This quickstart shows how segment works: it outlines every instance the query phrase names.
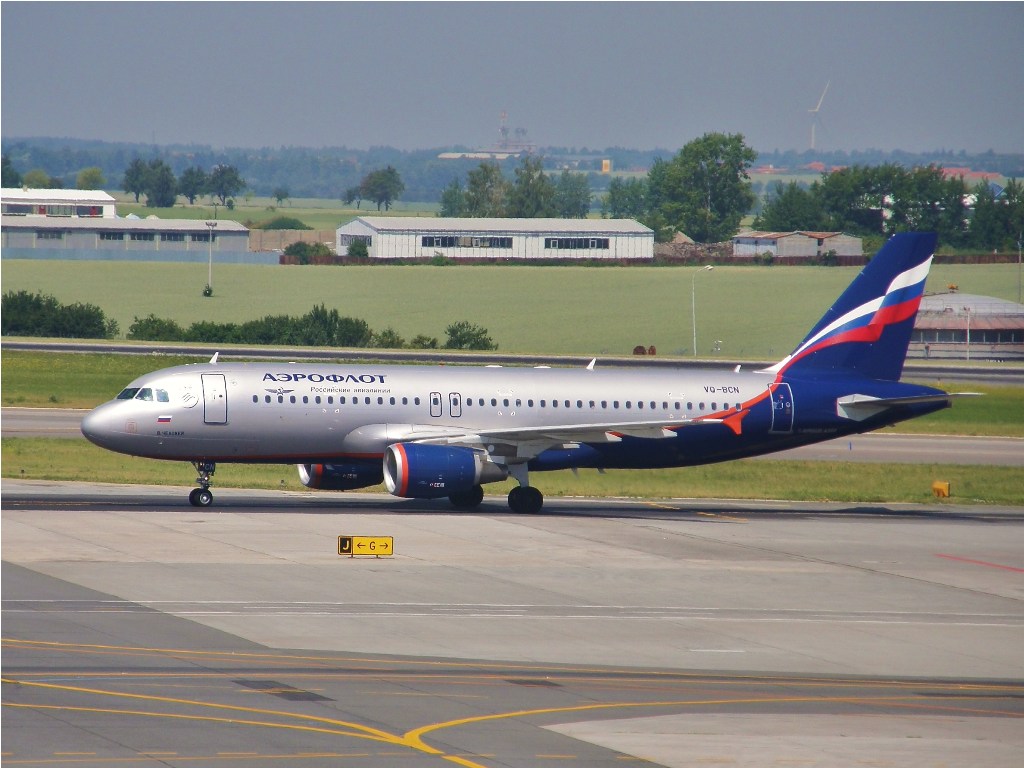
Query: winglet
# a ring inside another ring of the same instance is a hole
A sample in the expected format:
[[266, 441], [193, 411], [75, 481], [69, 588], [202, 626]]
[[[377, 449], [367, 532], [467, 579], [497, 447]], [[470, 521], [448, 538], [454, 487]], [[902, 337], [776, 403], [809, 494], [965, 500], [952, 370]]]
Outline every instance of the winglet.
[[212, 365], [217, 363], [219, 354], [219, 350], [217, 353], [216, 351], [208, 363]]
[[593, 358], [590, 362], [586, 367], [587, 370], [593, 371], [595, 368], [596, 362], [596, 358]]

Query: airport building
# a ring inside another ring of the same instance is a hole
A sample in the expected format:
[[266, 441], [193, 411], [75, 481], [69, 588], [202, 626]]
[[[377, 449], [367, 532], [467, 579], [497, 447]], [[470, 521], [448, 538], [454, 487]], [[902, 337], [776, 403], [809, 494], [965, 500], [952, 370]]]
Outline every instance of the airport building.
[[915, 358], [985, 360], [1024, 360], [1024, 305], [1006, 300], [951, 291], [944, 293], [924, 296], [919, 307], [908, 355]]
[[769, 255], [775, 258], [809, 259], [822, 257], [833, 251], [837, 258], [850, 257], [863, 258], [862, 239], [838, 232], [812, 232], [806, 231], [784, 232], [770, 232], [750, 231], [740, 233], [732, 239], [734, 257], [751, 257]]
[[3, 188], [2, 193], [2, 258], [7, 259], [95, 260], [200, 262], [212, 258], [221, 263], [256, 263], [277, 264], [280, 258], [276, 252], [250, 253], [248, 240], [249, 230], [239, 222], [175, 219], [141, 218], [137, 216], [116, 217], [116, 199], [102, 191], [19, 189]]
[[336, 249], [339, 256], [347, 255], [349, 244], [360, 239], [367, 244], [370, 257], [380, 259], [429, 259], [433, 258], [535, 260], [553, 259], [652, 260], [654, 256], [654, 232], [634, 220], [606, 219], [382, 217], [364, 216], [337, 229]]

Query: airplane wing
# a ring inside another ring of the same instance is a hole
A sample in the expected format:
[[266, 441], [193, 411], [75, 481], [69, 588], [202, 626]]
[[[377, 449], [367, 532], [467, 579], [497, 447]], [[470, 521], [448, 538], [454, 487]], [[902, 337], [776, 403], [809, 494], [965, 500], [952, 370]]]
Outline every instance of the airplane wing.
[[582, 443], [608, 443], [621, 441], [624, 436], [649, 439], [664, 439], [674, 437], [677, 429], [724, 423], [739, 435], [742, 419], [748, 411], [742, 410], [721, 418], [700, 417], [650, 421], [637, 421], [582, 424], [548, 425], [532, 427], [499, 428], [469, 431], [463, 431], [452, 428], [440, 428], [433, 431], [418, 425], [403, 442], [456, 445], [478, 448], [488, 447], [488, 453], [518, 460], [529, 460], [545, 450], [556, 447], [576, 447]]

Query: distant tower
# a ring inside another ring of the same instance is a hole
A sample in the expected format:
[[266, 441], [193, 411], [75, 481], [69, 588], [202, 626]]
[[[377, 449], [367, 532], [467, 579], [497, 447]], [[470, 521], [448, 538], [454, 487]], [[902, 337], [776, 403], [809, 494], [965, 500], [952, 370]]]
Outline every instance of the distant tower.
[[830, 84], [830, 81], [828, 81], [815, 108], [807, 110], [812, 116], [812, 120], [810, 132], [810, 148], [813, 152], [816, 148], [816, 137], [815, 130], [817, 125], [821, 125], [819, 114], [822, 104]]
[[507, 123], [508, 116], [506, 111], [500, 111], [499, 140], [498, 146], [503, 150], [507, 150], [509, 142], [509, 129]]

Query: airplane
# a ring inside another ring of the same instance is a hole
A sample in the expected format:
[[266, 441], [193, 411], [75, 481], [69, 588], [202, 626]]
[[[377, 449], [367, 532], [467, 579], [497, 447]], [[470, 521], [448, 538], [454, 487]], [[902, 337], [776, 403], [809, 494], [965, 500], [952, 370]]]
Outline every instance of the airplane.
[[216, 353], [209, 362], [167, 368], [136, 378], [115, 398], [85, 415], [80, 431], [97, 446], [133, 456], [191, 462], [199, 473], [188, 501], [201, 508], [214, 502], [210, 488], [217, 463], [296, 463], [301, 483], [312, 489], [347, 491], [383, 483], [397, 497], [428, 499], [447, 497], [455, 509], [470, 510], [482, 503], [483, 485], [512, 478], [518, 483], [508, 495], [508, 506], [517, 513], [539, 513], [545, 498], [531, 482], [531, 473], [562, 469], [671, 468], [734, 460], [870, 431], [949, 407], [957, 394], [899, 381], [937, 239], [933, 233], [903, 233], [892, 236], [789, 356], [774, 365], [757, 370], [599, 368], [594, 361], [584, 368], [304, 363], [221, 363]]

